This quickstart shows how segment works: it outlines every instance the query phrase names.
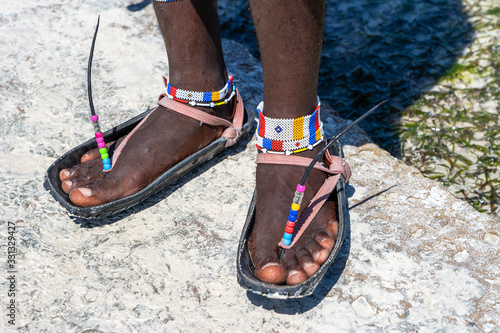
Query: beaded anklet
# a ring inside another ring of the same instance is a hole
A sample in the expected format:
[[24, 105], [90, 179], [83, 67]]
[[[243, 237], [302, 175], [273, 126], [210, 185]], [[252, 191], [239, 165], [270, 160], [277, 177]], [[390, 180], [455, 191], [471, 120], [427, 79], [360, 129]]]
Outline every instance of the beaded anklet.
[[[167, 79], [163, 76], [165, 87], [165, 93], [168, 98], [176, 101], [194, 106], [213, 107], [229, 103], [229, 102], [236, 94], [236, 88], [233, 84], [233, 80], [234, 76], [231, 76], [224, 87], [221, 90], [212, 92], [199, 92], [179, 89], [171, 86]], [[229, 97], [224, 99], [230, 90], [231, 92]]]
[[293, 153], [298, 153], [307, 150], [311, 150], [323, 140], [323, 124], [320, 119], [320, 102], [318, 97], [318, 104], [315, 110], [311, 115], [290, 119], [279, 119], [266, 117], [263, 113], [263, 102], [261, 102], [257, 108], [259, 119], [258, 130], [256, 134], [256, 147], [263, 153], [285, 154], [289, 155]]

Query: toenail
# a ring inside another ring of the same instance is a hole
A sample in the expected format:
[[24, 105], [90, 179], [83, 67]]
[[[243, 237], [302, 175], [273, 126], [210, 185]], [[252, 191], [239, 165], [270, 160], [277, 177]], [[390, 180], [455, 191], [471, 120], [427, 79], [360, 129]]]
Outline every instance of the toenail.
[[279, 266], [279, 264], [274, 262], [271, 262], [266, 264], [261, 268], [261, 272], [262, 271], [268, 267], [275, 266]]
[[67, 187], [71, 187], [72, 185], [72, 181], [71, 180], [68, 180], [64, 181], [64, 183]]
[[296, 270], [291, 270], [288, 274], [288, 278], [290, 278], [296, 275], [300, 274], [300, 272]]
[[82, 194], [83, 196], [87, 198], [91, 196], [92, 195], [92, 191], [90, 189], [86, 188], [78, 188], [78, 189]]
[[319, 252], [315, 252], [313, 255], [313, 259], [316, 261], [318, 261], [319, 257], [321, 256], [321, 252], [317, 251]]
[[69, 177], [71, 174], [72, 173], [67, 170], [63, 170], [62, 173], [64, 177]]
[[305, 263], [303, 266], [304, 271], [305, 270], [309, 270], [310, 267], [311, 269], [311, 266], [315, 266], [315, 264], [308, 262], [309, 263]]
[[318, 243], [323, 243], [327, 241], [329, 239], [326, 237], [320, 237], [318, 241]]

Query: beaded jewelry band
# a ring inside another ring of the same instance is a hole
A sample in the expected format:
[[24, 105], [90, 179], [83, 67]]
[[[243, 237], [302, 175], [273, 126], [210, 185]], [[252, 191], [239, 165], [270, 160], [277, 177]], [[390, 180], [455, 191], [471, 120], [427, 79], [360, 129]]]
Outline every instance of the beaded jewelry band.
[[152, 1], [159, 2], [176, 2], [180, 0], [154, 0]]
[[107, 150], [104, 140], [102, 130], [101, 132], [100, 126], [98, 120], [98, 115], [92, 115], [91, 118], [95, 133], [95, 135], [99, 150], [101, 157], [103, 161], [103, 167], [106, 171], [111, 169], [111, 163]]
[[263, 102], [261, 102], [257, 108], [259, 119], [259, 123], [258, 130], [256, 134], [256, 146], [261, 152], [266, 153], [284, 154], [289, 155], [293, 153], [298, 153], [308, 149], [311, 150], [323, 140], [323, 124], [320, 119], [320, 103], [318, 98], [318, 104], [315, 110], [311, 115], [290, 119], [277, 119], [264, 116], [263, 111]]
[[[171, 85], [165, 77], [163, 77], [165, 86], [165, 93], [168, 98], [180, 102], [194, 106], [213, 107], [229, 103], [229, 102], [236, 94], [236, 88], [232, 83], [234, 76], [231, 76], [224, 87], [221, 90], [212, 92], [199, 92], [179, 89], [171, 86]], [[232, 91], [229, 97], [224, 99], [224, 97], [229, 93], [227, 92]]]

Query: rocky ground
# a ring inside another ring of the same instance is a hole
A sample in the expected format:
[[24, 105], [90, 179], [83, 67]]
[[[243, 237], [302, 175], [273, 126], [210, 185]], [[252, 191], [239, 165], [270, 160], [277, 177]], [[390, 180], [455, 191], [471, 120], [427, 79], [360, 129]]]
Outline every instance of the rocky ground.
[[[101, 14], [101, 28], [94, 59], [94, 100], [104, 128], [112, 127], [151, 106], [162, 89], [161, 75], [167, 72], [168, 66], [151, 6], [137, 12], [128, 11], [122, 1], [8, 1], [0, 3], [0, 136], [0, 178], [3, 185], [0, 189], [1, 272], [0, 295], [2, 311], [0, 331], [37, 332], [256, 332], [297, 332], [478, 331], [495, 332], [500, 326], [500, 240], [496, 221], [453, 196], [438, 182], [424, 177], [416, 168], [408, 166], [371, 142], [362, 130], [356, 129], [343, 138], [346, 159], [353, 169], [353, 176], [347, 187], [349, 206], [348, 236], [340, 256], [312, 297], [299, 300], [271, 300], [246, 292], [237, 284], [235, 259], [238, 240], [254, 187], [255, 151], [252, 140], [246, 140], [141, 204], [112, 218], [90, 221], [71, 217], [42, 186], [45, 171], [56, 158], [72, 147], [93, 136], [86, 99], [86, 67], [90, 43], [97, 17]], [[262, 97], [262, 73], [259, 63], [239, 44], [225, 40], [228, 67], [235, 75], [247, 107], [254, 108]], [[327, 107], [323, 113], [327, 134], [333, 135], [349, 123]], [[7, 260], [9, 223], [15, 225], [16, 261], [12, 268]], [[12, 298], [16, 301], [15, 324], [10, 326], [7, 307]], [[11, 275], [15, 275], [16, 296], [8, 296]]]

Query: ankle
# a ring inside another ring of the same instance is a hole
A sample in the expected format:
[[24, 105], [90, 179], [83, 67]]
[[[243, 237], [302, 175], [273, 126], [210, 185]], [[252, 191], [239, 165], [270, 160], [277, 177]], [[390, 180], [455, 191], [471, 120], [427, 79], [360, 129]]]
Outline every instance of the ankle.
[[272, 118], [264, 115], [264, 103], [260, 103], [257, 108], [259, 123], [256, 135], [256, 145], [258, 150], [264, 153], [284, 154], [288, 155], [296, 153], [300, 153], [308, 150], [311, 151], [323, 141], [323, 125], [320, 118], [320, 102], [317, 98], [317, 106], [311, 114], [294, 118]]
[[[204, 88], [204, 90], [192, 90], [188, 89], [184, 86], [177, 86], [169, 79], [167, 80], [164, 76], [165, 94], [169, 99], [182, 103], [190, 105], [190, 106], [218, 117], [231, 121], [233, 117], [236, 104], [236, 88], [233, 83], [233, 77], [226, 79], [223, 84], [218, 84], [216, 88]], [[187, 84], [188, 87], [198, 86], [199, 87], [214, 87], [215, 80], [206, 79], [204, 76], [202, 85], [199, 80], [194, 86], [193, 84]]]
[[169, 74], [168, 79], [172, 86], [177, 87], [181, 89], [195, 91], [218, 91], [225, 85], [229, 78], [228, 74], [224, 68], [220, 69], [204, 70], [201, 71], [190, 68], [183, 68], [180, 70], [175, 70], [169, 69]]

